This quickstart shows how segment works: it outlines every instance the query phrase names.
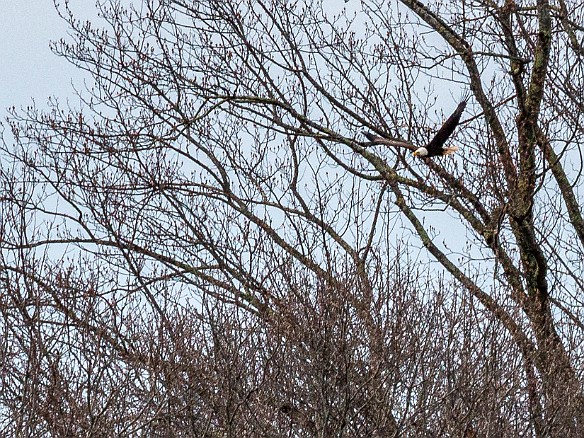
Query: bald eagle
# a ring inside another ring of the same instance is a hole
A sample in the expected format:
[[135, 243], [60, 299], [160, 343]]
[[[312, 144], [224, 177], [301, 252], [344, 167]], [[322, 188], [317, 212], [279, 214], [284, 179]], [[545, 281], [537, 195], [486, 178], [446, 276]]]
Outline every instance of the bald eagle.
[[421, 157], [430, 157], [448, 155], [455, 153], [459, 148], [455, 146], [444, 147], [446, 141], [451, 135], [460, 121], [461, 116], [466, 106], [468, 98], [460, 102], [454, 112], [446, 121], [427, 145], [418, 147], [405, 140], [379, 136], [365, 131], [362, 132], [370, 142], [367, 146], [377, 144], [406, 148], [412, 151], [414, 156]]

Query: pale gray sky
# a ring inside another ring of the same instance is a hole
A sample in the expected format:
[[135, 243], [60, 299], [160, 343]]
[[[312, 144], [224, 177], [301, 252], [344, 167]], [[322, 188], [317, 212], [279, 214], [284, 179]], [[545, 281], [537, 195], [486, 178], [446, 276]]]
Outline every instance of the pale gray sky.
[[65, 98], [72, 95], [71, 78], [75, 75], [79, 80], [82, 74], [73, 68], [65, 59], [56, 56], [49, 50], [49, 42], [66, 36], [67, 25], [58, 17], [51, 0], [0, 0], [0, 68], [0, 113], [4, 119], [7, 106], [15, 105], [16, 107], [29, 105], [32, 97], [41, 108], [50, 94]]
[[[82, 82], [83, 73], [70, 65], [65, 59], [56, 56], [49, 50], [49, 42], [67, 36], [67, 26], [59, 17], [51, 0], [0, 0], [0, 83], [0, 118], [4, 119], [6, 107], [14, 105], [18, 107], [29, 105], [32, 97], [41, 108], [51, 94], [63, 100], [74, 95], [71, 80], [78, 85]], [[94, 0], [71, 0], [71, 6], [75, 12], [81, 11], [83, 18], [94, 15], [96, 11]], [[353, 11], [360, 9], [360, 1], [353, 1], [346, 4], [336, 0], [331, 0], [331, 11], [343, 8]]]
[[[75, 68], [64, 59], [53, 54], [49, 48], [49, 41], [67, 37], [67, 25], [58, 15], [51, 0], [0, 0], [0, 85], [0, 121], [6, 117], [6, 108], [13, 105], [18, 108], [30, 105], [34, 99], [39, 109], [45, 109], [48, 96], [56, 96], [62, 102], [69, 98], [73, 100], [73, 107], [79, 102], [75, 96], [72, 83], [81, 88], [85, 73]], [[94, 0], [71, 0], [71, 6], [77, 12], [81, 11], [84, 18], [95, 16], [96, 12]], [[351, 14], [361, 10], [361, 3], [356, 0], [347, 3], [336, 0], [327, 0], [330, 4], [326, 11], [333, 12], [345, 7]], [[462, 92], [453, 91], [454, 98], [447, 96], [444, 113], [449, 114], [457, 104], [456, 99]], [[443, 233], [451, 234], [456, 233], [458, 237], [463, 236], [459, 230], [444, 228]], [[452, 241], [464, 243], [463, 237]], [[11, 141], [5, 131], [5, 140]], [[447, 87], [442, 92], [447, 93]]]

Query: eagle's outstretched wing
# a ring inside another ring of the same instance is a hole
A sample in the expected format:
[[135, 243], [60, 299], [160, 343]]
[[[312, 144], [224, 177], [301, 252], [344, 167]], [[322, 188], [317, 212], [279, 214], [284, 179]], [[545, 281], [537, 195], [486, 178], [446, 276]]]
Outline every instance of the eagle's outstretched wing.
[[446, 141], [451, 135], [460, 121], [461, 116], [467, 104], [468, 98], [460, 102], [453, 114], [449, 117], [429, 143], [425, 146], [428, 151], [429, 156], [442, 154], [442, 149]]
[[377, 144], [390, 146], [395, 147], [401, 147], [406, 148], [412, 151], [414, 151], [418, 148], [410, 142], [403, 140], [384, 137], [370, 133], [371, 132], [362, 131], [363, 135], [369, 140], [371, 145], [375, 145]]

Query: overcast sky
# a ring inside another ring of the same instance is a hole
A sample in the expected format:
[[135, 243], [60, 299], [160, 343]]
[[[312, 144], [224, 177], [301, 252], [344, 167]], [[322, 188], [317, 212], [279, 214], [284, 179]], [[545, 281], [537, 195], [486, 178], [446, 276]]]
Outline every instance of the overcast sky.
[[[82, 73], [71, 66], [66, 60], [53, 55], [49, 48], [49, 42], [67, 36], [67, 26], [59, 17], [51, 0], [0, 0], [0, 83], [0, 114], [4, 115], [6, 107], [13, 105], [24, 106], [29, 105], [33, 97], [40, 108], [50, 94], [63, 98], [72, 96], [71, 77], [78, 85], [82, 79]], [[71, 7], [76, 11], [81, 10], [85, 19], [95, 13], [94, 0], [72, 0]], [[360, 6], [359, 1], [355, 0], [346, 4], [338, 0], [331, 0], [330, 12], [344, 7], [351, 11], [359, 10]]]
[[51, 0], [0, 0], [0, 58], [2, 62], [0, 66], [0, 112], [4, 118], [6, 107], [13, 105], [18, 106], [27, 106], [33, 97], [39, 106], [43, 106], [49, 95], [56, 95], [64, 98], [72, 95], [71, 78], [76, 75], [80, 79], [80, 73], [71, 66], [65, 60], [54, 55], [49, 48], [49, 42], [66, 35], [66, 25], [58, 16]]
[[[0, 120], [4, 121], [7, 106], [24, 107], [31, 104], [33, 98], [40, 109], [45, 109], [48, 96], [57, 96], [61, 102], [69, 98], [73, 99], [73, 106], [78, 103], [71, 83], [81, 85], [85, 74], [71, 65], [64, 59], [53, 54], [49, 48], [49, 42], [67, 36], [67, 25], [58, 15], [51, 0], [0, 0], [0, 60]], [[96, 12], [93, 0], [72, 0], [73, 10], [81, 10], [85, 18], [92, 17]], [[361, 9], [360, 1], [352, 0], [347, 3], [336, 0], [329, 0], [330, 4], [329, 12], [336, 12], [336, 9], [346, 8], [352, 13]], [[450, 96], [445, 101], [445, 113], [452, 111], [456, 106], [456, 97], [463, 93], [454, 91], [455, 99]], [[10, 141], [8, 137], [5, 131], [5, 140]], [[448, 93], [447, 88], [444, 88], [443, 93]], [[450, 232], [455, 233], [454, 227]]]

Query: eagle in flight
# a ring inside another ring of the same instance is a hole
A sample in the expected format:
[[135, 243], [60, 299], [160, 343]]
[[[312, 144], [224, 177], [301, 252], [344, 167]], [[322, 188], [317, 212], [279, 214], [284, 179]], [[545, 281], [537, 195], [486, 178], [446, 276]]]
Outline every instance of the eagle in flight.
[[403, 147], [413, 151], [413, 155], [419, 157], [429, 157], [449, 155], [454, 153], [458, 150], [458, 146], [451, 146], [445, 147], [444, 144], [451, 135], [460, 121], [461, 116], [466, 106], [468, 98], [460, 102], [454, 112], [446, 121], [427, 145], [419, 147], [405, 140], [379, 136], [365, 131], [362, 132], [370, 142], [367, 146], [379, 144], [398, 147]]

